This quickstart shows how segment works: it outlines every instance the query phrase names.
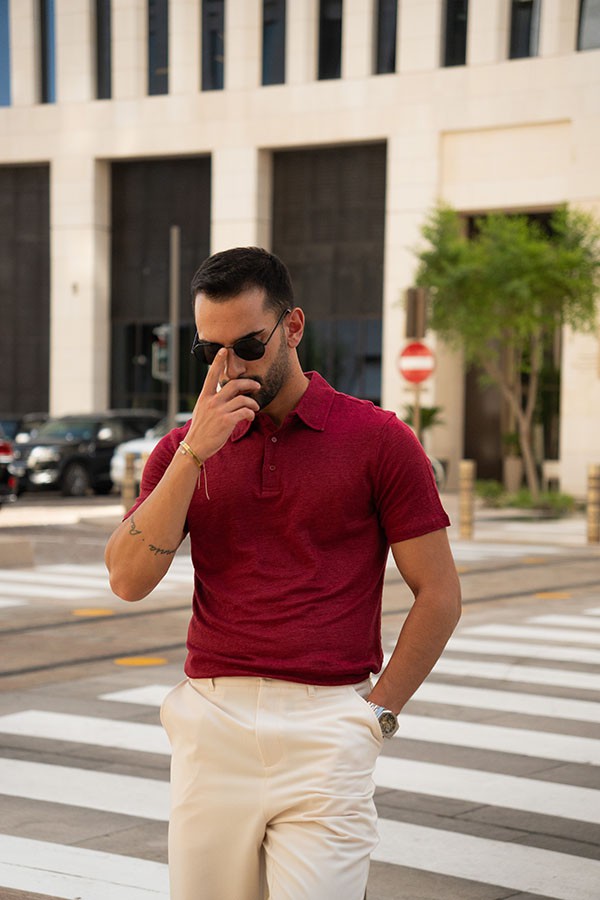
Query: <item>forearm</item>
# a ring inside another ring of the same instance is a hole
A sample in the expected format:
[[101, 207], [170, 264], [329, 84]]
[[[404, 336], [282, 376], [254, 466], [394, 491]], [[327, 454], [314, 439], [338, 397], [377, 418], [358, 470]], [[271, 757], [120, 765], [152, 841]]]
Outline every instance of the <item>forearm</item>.
[[118, 596], [127, 601], [140, 600], [153, 590], [165, 575], [183, 538], [185, 521], [190, 502], [198, 483], [198, 469], [191, 459], [177, 452], [157, 486], [149, 496], [130, 517], [120, 524], [111, 537], [106, 547], [105, 562], [109, 572], [111, 589]]
[[404, 623], [392, 656], [377, 682], [369, 698], [378, 704], [398, 713], [428, 675], [440, 656], [459, 619], [460, 613], [460, 596], [457, 591], [451, 594], [434, 592], [430, 590], [417, 595], [415, 602]]

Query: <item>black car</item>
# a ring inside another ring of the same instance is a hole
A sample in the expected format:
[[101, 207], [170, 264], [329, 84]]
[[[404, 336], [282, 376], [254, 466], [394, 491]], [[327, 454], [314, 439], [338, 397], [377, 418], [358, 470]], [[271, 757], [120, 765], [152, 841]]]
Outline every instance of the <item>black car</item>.
[[0, 506], [4, 503], [12, 501], [16, 499], [17, 487], [17, 480], [13, 474], [9, 471], [9, 467], [13, 462], [14, 457], [13, 452], [13, 447], [7, 436], [0, 427]]
[[35, 437], [26, 443], [17, 443], [14, 448], [14, 460], [8, 471], [19, 479], [19, 490], [58, 487], [64, 496], [84, 496], [90, 489], [99, 494], [109, 493], [112, 487], [110, 476], [110, 463], [115, 447], [122, 442], [142, 435], [164, 415], [155, 410], [113, 410], [102, 413], [74, 414], [51, 418], [39, 428]]

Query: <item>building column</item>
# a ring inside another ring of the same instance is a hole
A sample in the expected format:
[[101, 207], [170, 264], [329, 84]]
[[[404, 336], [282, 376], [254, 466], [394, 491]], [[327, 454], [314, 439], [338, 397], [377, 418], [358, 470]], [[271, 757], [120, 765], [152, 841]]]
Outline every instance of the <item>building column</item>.
[[112, 5], [112, 91], [114, 100], [139, 98], [147, 95], [148, 77], [148, 49], [147, 4], [138, 0], [120, 0]]
[[109, 403], [110, 314], [109, 305], [109, 246], [110, 164], [75, 155], [59, 157], [51, 161], [51, 229], [50, 246], [51, 268], [50, 413], [85, 412], [107, 409]]
[[39, 33], [39, 25], [35, 0], [12, 0], [9, 11], [11, 83], [11, 106], [30, 106], [39, 102], [40, 94]]
[[443, 0], [404, 0], [399, 6], [399, 34], [397, 72], [425, 71], [440, 67]]
[[375, 17], [372, 0], [345, 0], [343, 8], [342, 29], [342, 63], [341, 74], [344, 79], [363, 78], [370, 76], [373, 72], [374, 24]]
[[200, 4], [195, 0], [180, 0], [169, 3], [169, 93], [173, 95], [198, 93], [200, 89], [200, 61], [201, 57], [200, 38], [201, 31], [200, 12]]
[[313, 82], [317, 79], [319, 10], [318, 0], [306, 0], [300, 3], [287, 3], [286, 34], [286, 83], [291, 84], [301, 84]]
[[246, 90], [258, 87], [261, 81], [262, 21], [262, 0], [228, 0], [225, 4], [225, 65], [224, 82], [226, 90]]
[[271, 237], [272, 155], [267, 151], [261, 151], [254, 147], [226, 147], [212, 153], [211, 253], [237, 246], [259, 246], [270, 247]]
[[509, 36], [510, 0], [470, 0], [468, 10], [467, 55], [467, 65], [486, 65], [498, 63], [508, 58]]
[[95, 98], [95, 61], [94, 57], [95, 39], [95, 16], [92, 9], [93, 5], [85, 2], [74, 3], [73, 0], [57, 0], [55, 7], [56, 49], [56, 94], [59, 102], [86, 102]]
[[577, 33], [579, 17], [579, 0], [545, 0], [542, 4], [539, 43], [539, 57], [549, 57], [570, 54], [577, 48]]

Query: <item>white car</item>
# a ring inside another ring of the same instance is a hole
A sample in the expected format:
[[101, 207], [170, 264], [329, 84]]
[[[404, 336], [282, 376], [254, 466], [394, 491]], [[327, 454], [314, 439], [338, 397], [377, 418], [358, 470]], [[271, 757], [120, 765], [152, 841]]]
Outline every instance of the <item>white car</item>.
[[[111, 480], [118, 490], [121, 490], [124, 477], [126, 454], [130, 453], [134, 454], [134, 478], [136, 485], [136, 490], [139, 490], [143, 468], [146, 459], [163, 436], [170, 430], [168, 418], [166, 417], [145, 432], [144, 437], [130, 440], [117, 446], [111, 459], [110, 474]], [[175, 421], [175, 427], [182, 427], [191, 417], [191, 412], [181, 412], [176, 414]]]

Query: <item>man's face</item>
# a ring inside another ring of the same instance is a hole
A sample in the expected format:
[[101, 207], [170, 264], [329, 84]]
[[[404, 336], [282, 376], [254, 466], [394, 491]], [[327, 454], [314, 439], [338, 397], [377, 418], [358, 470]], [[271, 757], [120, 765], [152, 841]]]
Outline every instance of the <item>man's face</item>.
[[[280, 314], [264, 304], [264, 289], [252, 288], [231, 299], [216, 303], [201, 293], [197, 295], [195, 303], [195, 318], [199, 339], [220, 344], [229, 348], [240, 338], [255, 337], [264, 342], [270, 335]], [[220, 380], [221, 387], [234, 378], [250, 377], [260, 383], [260, 390], [250, 393], [262, 409], [266, 408], [275, 398], [288, 379], [290, 372], [290, 350], [287, 345], [285, 328], [286, 320], [284, 316], [266, 346], [264, 356], [257, 360], [244, 360], [237, 356], [233, 349], [228, 349], [224, 372]]]

